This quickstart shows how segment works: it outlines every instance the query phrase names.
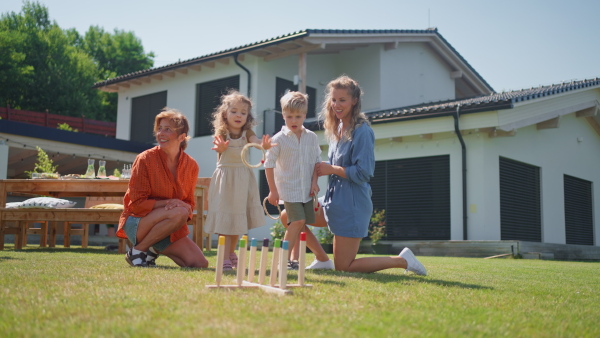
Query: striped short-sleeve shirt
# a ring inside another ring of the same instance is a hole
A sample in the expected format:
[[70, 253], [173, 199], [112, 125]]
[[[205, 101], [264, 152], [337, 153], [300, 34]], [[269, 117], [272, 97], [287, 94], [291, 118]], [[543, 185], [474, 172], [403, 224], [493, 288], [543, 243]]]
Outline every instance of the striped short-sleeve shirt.
[[279, 144], [268, 150], [265, 163], [265, 168], [274, 168], [275, 181], [279, 194], [281, 200], [287, 202], [307, 202], [311, 200], [310, 191], [315, 164], [321, 161], [320, 155], [321, 151], [318, 141], [317, 135], [313, 132], [303, 127], [300, 139], [287, 127], [283, 126], [281, 131], [274, 136], [272, 142]]

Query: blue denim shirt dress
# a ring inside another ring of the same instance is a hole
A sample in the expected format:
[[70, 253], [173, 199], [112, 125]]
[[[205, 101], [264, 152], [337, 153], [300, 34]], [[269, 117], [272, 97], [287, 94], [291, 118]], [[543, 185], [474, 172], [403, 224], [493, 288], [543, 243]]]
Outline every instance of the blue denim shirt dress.
[[367, 237], [370, 220], [373, 210], [371, 197], [372, 193], [369, 182], [374, 173], [375, 166], [374, 145], [375, 139], [373, 129], [364, 122], [353, 131], [351, 140], [343, 140], [330, 142], [328, 155], [330, 164], [344, 167], [347, 179], [336, 175], [330, 175], [328, 186], [322, 204], [325, 218], [332, 233], [339, 236], [357, 238]]

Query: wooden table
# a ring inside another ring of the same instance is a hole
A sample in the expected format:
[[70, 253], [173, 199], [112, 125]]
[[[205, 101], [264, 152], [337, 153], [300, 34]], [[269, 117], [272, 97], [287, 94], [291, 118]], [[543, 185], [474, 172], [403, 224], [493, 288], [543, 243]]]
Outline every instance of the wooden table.
[[[16, 209], [22, 212], [15, 212], [14, 209], [4, 209], [8, 193], [42, 195], [60, 198], [73, 197], [112, 196], [124, 196], [128, 188], [129, 180], [89, 179], [74, 179], [70, 180], [50, 179], [9, 179], [0, 181], [0, 222], [7, 221], [65, 221], [67, 216], [70, 222], [103, 223], [114, 223], [114, 211], [103, 209], [83, 209], [79, 208], [61, 209]], [[197, 184], [195, 193], [196, 201], [196, 217], [194, 217], [192, 236], [194, 241], [203, 249], [203, 227], [204, 223], [203, 210], [205, 202], [205, 191], [209, 187]], [[21, 211], [30, 211], [26, 214]], [[206, 249], [211, 249], [209, 244]]]

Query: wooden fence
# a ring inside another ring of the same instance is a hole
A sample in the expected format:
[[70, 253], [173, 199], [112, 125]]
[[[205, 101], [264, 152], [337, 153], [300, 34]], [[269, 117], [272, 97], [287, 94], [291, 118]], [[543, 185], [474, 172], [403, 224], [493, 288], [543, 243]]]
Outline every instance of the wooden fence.
[[42, 112], [36, 112], [23, 110], [13, 109], [9, 107], [0, 107], [0, 117], [7, 120], [31, 124], [53, 128], [57, 128], [59, 124], [64, 123], [68, 124], [71, 128], [76, 129], [80, 132], [102, 135], [109, 137], [116, 137], [116, 123], [89, 119], [82, 117], [76, 117], [66, 116]]

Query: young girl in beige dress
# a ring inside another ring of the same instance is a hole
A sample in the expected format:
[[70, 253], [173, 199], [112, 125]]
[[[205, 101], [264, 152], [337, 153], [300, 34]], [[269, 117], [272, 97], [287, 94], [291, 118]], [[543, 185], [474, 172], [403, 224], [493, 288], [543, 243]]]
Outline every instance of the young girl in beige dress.
[[212, 176], [209, 189], [207, 218], [204, 228], [205, 232], [225, 236], [225, 259], [223, 265], [223, 270], [231, 270], [237, 266], [237, 257], [235, 250], [240, 235], [244, 235], [251, 229], [265, 225], [265, 217], [260, 198], [258, 186], [253, 171], [243, 163], [241, 153], [244, 146], [248, 143], [259, 143], [266, 150], [271, 147], [271, 138], [266, 134], [260, 140], [251, 129], [256, 123], [251, 113], [252, 103], [248, 98], [236, 91], [231, 91], [221, 98], [221, 103], [213, 113], [214, 145], [212, 149], [218, 153], [217, 167]]

